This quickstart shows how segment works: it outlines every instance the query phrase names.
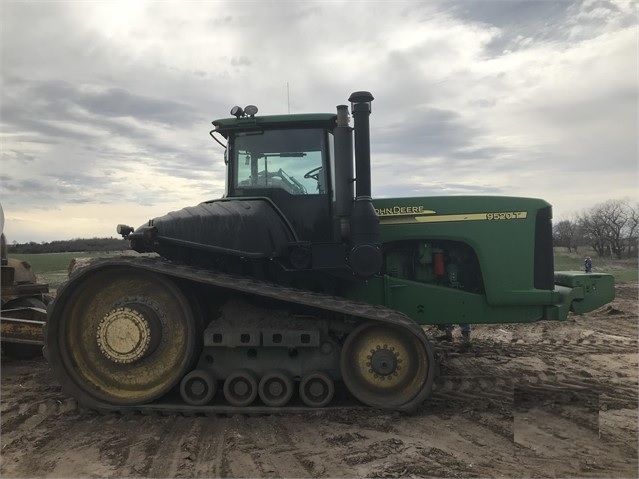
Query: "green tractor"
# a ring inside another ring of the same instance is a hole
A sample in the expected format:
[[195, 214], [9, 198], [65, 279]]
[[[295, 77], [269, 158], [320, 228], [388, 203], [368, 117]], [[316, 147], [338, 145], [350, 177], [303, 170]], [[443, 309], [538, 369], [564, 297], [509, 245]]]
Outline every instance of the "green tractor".
[[158, 217], [136, 229], [120, 224], [118, 230], [137, 252], [160, 255], [101, 259], [73, 274], [50, 305], [44, 350], [65, 391], [84, 405], [97, 410], [150, 410], [195, 412], [266, 412], [360, 405], [397, 410], [413, 410], [430, 395], [436, 370], [434, 348], [421, 325], [437, 325], [565, 320], [569, 311], [588, 312], [614, 299], [613, 277], [605, 274], [553, 273], [550, 205], [539, 199], [507, 197], [435, 197], [371, 199], [369, 119], [373, 95], [358, 91], [349, 98], [354, 125], [350, 126], [349, 106], [339, 105], [335, 114], [258, 116], [256, 106], [234, 107], [229, 118], [214, 121], [211, 136], [224, 146], [227, 180], [225, 196]]

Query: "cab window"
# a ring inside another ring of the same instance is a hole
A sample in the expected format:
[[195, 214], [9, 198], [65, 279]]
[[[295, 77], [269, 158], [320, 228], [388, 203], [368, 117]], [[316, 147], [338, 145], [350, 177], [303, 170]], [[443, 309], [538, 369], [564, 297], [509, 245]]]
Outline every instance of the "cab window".
[[305, 129], [269, 130], [237, 133], [235, 137], [233, 152], [235, 171], [234, 185], [236, 190], [265, 189], [282, 189], [293, 195], [327, 194], [324, 168], [326, 153], [324, 129]]

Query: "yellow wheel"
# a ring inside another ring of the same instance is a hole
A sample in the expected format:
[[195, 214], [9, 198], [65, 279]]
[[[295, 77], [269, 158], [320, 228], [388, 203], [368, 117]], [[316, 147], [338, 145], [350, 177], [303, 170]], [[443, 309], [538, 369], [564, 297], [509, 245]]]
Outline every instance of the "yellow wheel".
[[392, 325], [371, 323], [360, 326], [350, 333], [343, 346], [341, 354], [341, 370], [343, 381], [352, 395], [369, 406], [391, 409], [400, 408], [418, 397], [432, 382], [432, 353], [420, 338], [408, 329]]
[[49, 318], [47, 338], [50, 362], [62, 381], [80, 400], [85, 394], [97, 400], [116, 405], [141, 404], [157, 399], [176, 386], [191, 366], [199, 348], [197, 328], [188, 302], [177, 286], [165, 277], [126, 267], [104, 267], [75, 279], [74, 283], [67, 285], [53, 307]]

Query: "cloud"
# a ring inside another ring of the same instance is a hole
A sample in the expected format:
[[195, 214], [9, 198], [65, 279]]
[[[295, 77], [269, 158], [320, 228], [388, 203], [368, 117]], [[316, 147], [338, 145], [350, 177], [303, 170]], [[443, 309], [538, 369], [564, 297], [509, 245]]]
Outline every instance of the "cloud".
[[261, 114], [331, 112], [355, 90], [370, 90], [375, 97], [371, 122], [373, 194], [381, 196], [460, 194], [499, 194], [543, 197], [553, 203], [558, 217], [611, 197], [637, 196], [637, 75], [636, 6], [624, 0], [475, 2], [401, 2], [393, 5], [377, 2], [119, 2], [51, 3], [11, 2], [3, 4], [0, 44], [2, 89], [0, 100], [2, 156], [0, 183], [7, 224], [18, 241], [62, 239], [67, 235], [94, 236], [120, 222], [136, 223], [223, 194], [225, 173], [222, 148], [210, 139], [211, 119], [227, 116], [232, 105], [257, 104]]
[[412, 111], [410, 116], [406, 118], [402, 122], [389, 125], [376, 136], [375, 145], [380, 153], [394, 153], [402, 156], [427, 158], [432, 157], [438, 157], [448, 154], [465, 156], [462, 150], [471, 146], [478, 130], [464, 123], [460, 115], [456, 111], [433, 108], [421, 108]]

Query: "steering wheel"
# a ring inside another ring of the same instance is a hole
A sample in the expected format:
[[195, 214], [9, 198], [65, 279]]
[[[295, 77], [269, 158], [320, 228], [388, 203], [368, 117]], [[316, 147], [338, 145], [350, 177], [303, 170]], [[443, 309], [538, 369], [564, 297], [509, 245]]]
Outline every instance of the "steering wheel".
[[319, 173], [323, 167], [321, 165], [317, 167], [310, 170], [306, 173], [304, 174], [304, 178], [307, 179], [314, 179], [314, 180], [319, 182]]

